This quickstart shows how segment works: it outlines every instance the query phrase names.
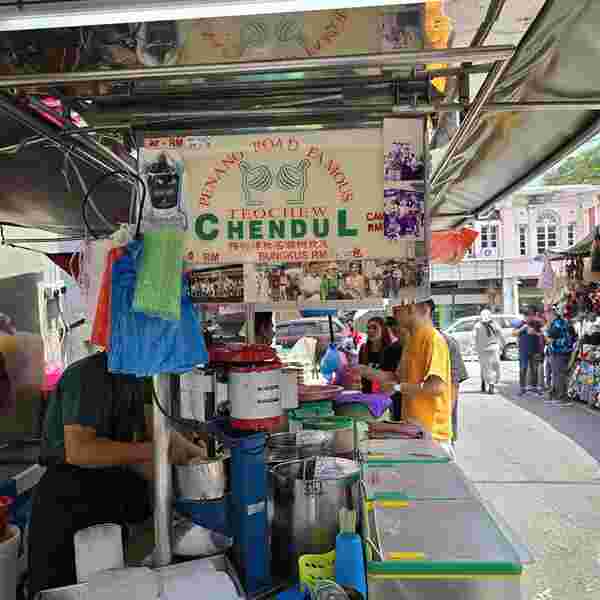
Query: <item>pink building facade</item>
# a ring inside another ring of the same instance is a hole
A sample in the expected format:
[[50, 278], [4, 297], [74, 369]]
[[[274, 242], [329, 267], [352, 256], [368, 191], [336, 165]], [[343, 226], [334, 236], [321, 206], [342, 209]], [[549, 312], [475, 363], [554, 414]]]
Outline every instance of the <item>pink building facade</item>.
[[485, 219], [471, 224], [480, 234], [467, 258], [457, 266], [436, 265], [432, 269], [432, 281], [440, 312], [442, 327], [458, 317], [476, 314], [485, 304], [508, 314], [518, 314], [526, 305], [541, 302], [542, 292], [535, 287], [543, 265], [542, 255], [548, 250], [565, 249], [583, 238], [600, 223], [600, 186], [582, 185], [564, 186], [532, 186], [525, 188], [502, 203]]

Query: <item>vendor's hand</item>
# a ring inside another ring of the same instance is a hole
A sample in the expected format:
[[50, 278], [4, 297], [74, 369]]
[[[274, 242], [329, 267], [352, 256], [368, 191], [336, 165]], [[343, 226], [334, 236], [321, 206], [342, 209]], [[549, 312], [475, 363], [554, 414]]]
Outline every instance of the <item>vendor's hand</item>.
[[183, 447], [176, 441], [174, 437], [171, 437], [171, 440], [169, 448], [169, 462], [174, 465], [184, 465], [189, 463], [187, 450]]
[[356, 382], [361, 380], [362, 374], [362, 366], [357, 366], [349, 369], [348, 374], [349, 372], [349, 377], [352, 382]]
[[191, 441], [187, 447], [188, 462], [195, 458], [202, 458], [206, 459], [208, 456], [208, 451], [206, 445], [202, 440], [199, 440], [193, 444]]
[[381, 389], [384, 394], [391, 395], [398, 392], [393, 388], [397, 385], [397, 381], [390, 380], [388, 381], [384, 381], [381, 385]]
[[169, 453], [170, 463], [177, 465], [181, 465], [188, 464], [192, 459], [200, 457], [205, 459], [207, 456], [207, 452], [206, 445], [201, 441], [197, 444], [193, 443], [184, 436], [174, 430], [171, 434]]

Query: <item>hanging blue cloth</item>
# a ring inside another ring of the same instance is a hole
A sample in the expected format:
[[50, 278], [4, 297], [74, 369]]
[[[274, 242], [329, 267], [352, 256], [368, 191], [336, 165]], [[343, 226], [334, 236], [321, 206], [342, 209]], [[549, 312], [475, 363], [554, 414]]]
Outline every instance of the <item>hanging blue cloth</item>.
[[187, 294], [182, 294], [181, 315], [180, 321], [171, 321], [134, 312], [133, 305], [136, 283], [136, 277], [143, 253], [143, 242], [135, 241], [128, 244], [126, 256], [115, 262], [112, 271], [111, 309], [111, 347], [108, 356], [108, 368], [111, 373], [127, 374], [143, 377], [166, 373], [176, 374], [186, 372], [198, 365], [208, 363], [208, 357], [200, 321]]

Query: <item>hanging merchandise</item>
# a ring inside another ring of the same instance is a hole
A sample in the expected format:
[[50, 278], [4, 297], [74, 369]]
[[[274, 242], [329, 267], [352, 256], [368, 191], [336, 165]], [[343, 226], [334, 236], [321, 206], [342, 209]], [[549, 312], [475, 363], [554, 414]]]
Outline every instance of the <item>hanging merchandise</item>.
[[538, 288], [544, 290], [552, 290], [554, 286], [555, 275], [553, 270], [548, 256], [544, 256], [544, 266], [537, 285]]
[[112, 273], [110, 350], [108, 364], [109, 370], [114, 373], [130, 374], [142, 377], [165, 373], [175, 374], [190, 371], [193, 367], [209, 362], [202, 331], [201, 324], [187, 295], [181, 295], [181, 317], [179, 321], [171, 321], [146, 315], [132, 310], [136, 281], [136, 274], [142, 263], [143, 241], [134, 241], [128, 245], [126, 254], [114, 264]]
[[124, 256], [125, 252], [125, 248], [114, 248], [107, 254], [106, 265], [102, 278], [97, 307], [92, 329], [91, 342], [96, 345], [108, 350], [110, 347], [111, 301], [112, 269], [115, 262]]
[[432, 263], [443, 264], [459, 264], [464, 258], [466, 253], [472, 245], [480, 233], [472, 229], [463, 228], [457, 231], [452, 230], [442, 231], [436, 231], [431, 233], [431, 238], [430, 259]]
[[154, 231], [147, 231], [144, 235], [144, 246], [139, 271], [137, 276], [133, 309], [138, 312], [168, 320], [178, 321], [180, 317], [182, 287], [183, 251], [183, 233], [175, 229], [166, 228]]
[[184, 161], [172, 151], [161, 150], [158, 154], [154, 154], [144, 165], [142, 172], [148, 189], [149, 201], [145, 204], [144, 225], [144, 230], [148, 231], [166, 226], [172, 227], [182, 230], [187, 230], [188, 221], [184, 199]]
[[595, 231], [594, 238], [591, 251], [591, 275], [590, 279], [594, 281], [600, 279], [600, 228], [597, 227]]
[[80, 254], [80, 276], [78, 282], [86, 303], [86, 316], [89, 323], [93, 322], [96, 314], [99, 292], [108, 253], [112, 247], [112, 243], [110, 239], [103, 240], [86, 240], [83, 244]]

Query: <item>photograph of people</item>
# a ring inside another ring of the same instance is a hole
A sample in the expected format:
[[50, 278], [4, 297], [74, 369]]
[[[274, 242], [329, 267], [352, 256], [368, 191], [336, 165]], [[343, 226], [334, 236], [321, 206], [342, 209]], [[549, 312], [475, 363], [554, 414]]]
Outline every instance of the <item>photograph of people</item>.
[[344, 287], [348, 297], [348, 299], [365, 299], [368, 295], [368, 281], [365, 275], [362, 274], [362, 267], [360, 262], [355, 261], [350, 263], [350, 271], [344, 276]]
[[321, 279], [320, 295], [321, 301], [334, 300], [338, 300], [340, 297], [340, 283], [338, 279], [338, 268], [336, 263], [334, 261], [328, 265], [326, 270]]
[[321, 299], [321, 263], [315, 262], [307, 264], [306, 271], [301, 282], [300, 289], [301, 293], [300, 300], [308, 302], [319, 302]]

